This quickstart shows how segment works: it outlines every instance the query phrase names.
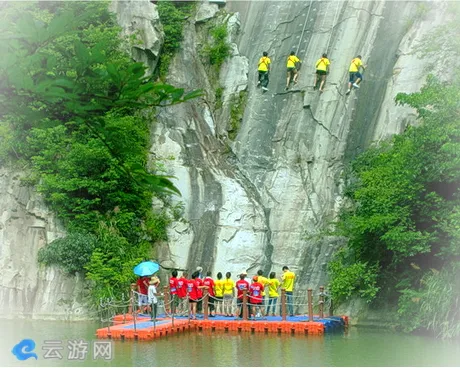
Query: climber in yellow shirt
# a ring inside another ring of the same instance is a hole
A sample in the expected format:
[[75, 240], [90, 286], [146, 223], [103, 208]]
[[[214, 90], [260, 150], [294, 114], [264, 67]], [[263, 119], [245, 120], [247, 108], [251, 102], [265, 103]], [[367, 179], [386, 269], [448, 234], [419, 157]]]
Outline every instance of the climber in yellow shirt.
[[357, 57], [352, 60], [349, 69], [349, 78], [348, 89], [346, 93], [347, 94], [349, 94], [352, 86], [355, 88], [359, 88], [359, 85], [362, 80], [363, 76], [360, 72], [361, 67], [364, 71], [366, 67], [367, 66], [364, 66], [361, 59], [361, 55], [358, 55]]
[[298, 72], [298, 67], [300, 67], [301, 60], [296, 56], [294, 51], [292, 51], [289, 56], [287, 60], [287, 79], [286, 90], [288, 90], [291, 79], [291, 76], [294, 83], [295, 84], [297, 84]]
[[263, 52], [263, 56], [259, 59], [258, 68], [258, 82], [257, 86], [262, 86], [262, 90], [267, 92], [268, 88], [267, 88], [269, 81], [269, 76], [271, 60], [270, 59], [267, 52]]
[[314, 85], [314, 89], [316, 89], [317, 82], [318, 80], [318, 76], [322, 77], [321, 78], [321, 83], [319, 89], [320, 92], [323, 92], [323, 88], [326, 80], [326, 77], [329, 72], [329, 68], [330, 62], [328, 58], [326, 53], [322, 53], [322, 58], [318, 59], [318, 60], [315, 65], [316, 69], [315, 80]]

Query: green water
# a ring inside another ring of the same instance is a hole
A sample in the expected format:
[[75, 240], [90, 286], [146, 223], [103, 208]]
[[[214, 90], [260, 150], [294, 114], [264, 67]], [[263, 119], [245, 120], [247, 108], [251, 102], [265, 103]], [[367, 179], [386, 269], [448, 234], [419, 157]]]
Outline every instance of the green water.
[[[422, 336], [414, 336], [375, 330], [350, 328], [348, 332], [319, 337], [315, 336], [297, 336], [264, 334], [209, 332], [174, 335], [157, 341], [139, 342], [129, 341], [125, 342], [113, 341], [114, 357], [112, 361], [92, 360], [92, 350], [88, 355], [86, 360], [67, 360], [68, 349], [64, 347], [62, 360], [43, 359], [44, 352], [42, 348], [45, 340], [61, 340], [64, 346], [68, 340], [83, 339], [87, 341], [94, 341], [94, 333], [98, 326], [94, 323], [72, 322], [74, 323], [18, 320], [20, 321], [0, 320], [0, 361], [2, 366], [168, 366], [460, 366], [460, 343], [456, 341], [444, 341]], [[24, 338], [35, 339], [38, 360], [32, 359], [20, 361], [11, 353], [12, 347]]]

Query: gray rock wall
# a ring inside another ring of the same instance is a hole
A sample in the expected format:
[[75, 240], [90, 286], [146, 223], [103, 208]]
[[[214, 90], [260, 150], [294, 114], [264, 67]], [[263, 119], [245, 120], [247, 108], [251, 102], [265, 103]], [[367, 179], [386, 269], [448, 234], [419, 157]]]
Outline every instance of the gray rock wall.
[[[241, 55], [248, 59], [247, 86], [249, 96], [239, 133], [229, 149], [219, 138], [227, 124], [228, 115], [222, 114], [215, 116], [209, 113], [207, 99], [159, 113], [157, 125], [154, 129], [152, 150], [166, 157], [171, 153], [175, 156], [171, 170], [178, 178], [177, 183], [183, 194], [186, 223], [175, 224], [171, 229], [171, 240], [161, 253], [170, 266], [192, 269], [201, 264], [206, 270], [237, 273], [244, 269], [254, 272], [260, 268], [280, 274], [282, 265], [288, 264], [298, 275], [299, 304], [305, 303], [306, 287], [316, 288], [327, 282], [326, 265], [342, 240], [330, 237], [320, 238], [315, 236], [335, 218], [343, 200], [341, 175], [346, 162], [374, 141], [402, 131], [416, 117], [411, 109], [394, 106], [395, 93], [416, 91], [422, 86], [429, 60], [420, 60], [411, 54], [411, 47], [442, 20], [446, 11], [445, 4], [437, 3], [422, 19], [414, 18], [420, 2], [370, 1], [239, 2], [229, 2], [228, 8], [239, 13], [241, 27], [237, 42], [238, 51], [221, 70], [221, 79], [225, 96], [235, 95], [236, 89], [230, 85], [246, 86], [237, 82], [245, 79], [246, 67], [234, 68], [230, 74], [228, 65]], [[187, 88], [210, 88], [207, 74], [194, 50], [195, 26], [191, 24], [186, 32], [186, 40], [171, 70], [170, 82]], [[346, 96], [349, 63], [359, 53], [368, 65], [361, 88]], [[325, 92], [321, 95], [312, 89], [314, 77], [314, 62], [326, 51], [332, 63]], [[285, 60], [291, 50], [296, 50], [303, 63], [298, 85], [288, 92], [284, 91], [286, 80]], [[272, 61], [269, 89], [264, 95], [256, 86], [256, 64], [263, 51], [268, 51]], [[181, 65], [190, 65], [185, 75]]]
[[13, 318], [24, 317], [46, 319], [86, 319], [88, 314], [83, 301], [84, 282], [79, 277], [67, 277], [61, 271], [54, 268], [45, 268], [38, 265], [37, 260], [37, 254], [39, 249], [53, 240], [64, 235], [62, 227], [56, 222], [52, 213], [45, 207], [41, 198], [30, 188], [21, 185], [20, 178], [24, 173], [12, 172], [1, 168], [0, 173], [0, 317]]

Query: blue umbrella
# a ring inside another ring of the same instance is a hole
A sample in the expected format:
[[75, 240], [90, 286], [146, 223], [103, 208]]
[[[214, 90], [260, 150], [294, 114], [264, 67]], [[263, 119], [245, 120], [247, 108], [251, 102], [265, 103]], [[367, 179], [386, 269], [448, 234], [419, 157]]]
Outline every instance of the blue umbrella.
[[146, 262], [142, 262], [136, 266], [135, 266], [133, 270], [135, 275], [142, 276], [147, 276], [152, 275], [156, 272], [159, 271], [160, 267], [157, 263], [150, 261], [144, 261]]

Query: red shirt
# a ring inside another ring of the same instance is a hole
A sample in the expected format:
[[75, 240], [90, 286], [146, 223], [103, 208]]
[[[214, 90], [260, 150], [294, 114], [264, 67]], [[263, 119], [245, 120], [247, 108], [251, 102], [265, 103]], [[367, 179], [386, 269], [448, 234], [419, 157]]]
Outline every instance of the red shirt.
[[177, 283], [178, 279], [174, 277], [172, 277], [169, 279], [170, 289], [170, 294], [173, 295], [177, 295]]
[[[197, 287], [199, 286], [203, 286], [203, 280], [199, 278], [197, 278], [195, 279], [197, 283]], [[203, 293], [202, 289], [198, 289], [198, 299], [202, 298], [203, 294]]]
[[180, 277], [182, 278], [177, 279], [177, 294], [179, 298], [184, 298], [186, 297], [187, 289], [187, 279], [183, 277]]
[[[138, 279], [136, 283], [139, 288], [138, 291], [139, 289], [140, 294], [147, 295], [148, 291], [148, 286], [147, 286], [149, 282], [149, 277], [142, 277]], [[144, 282], [144, 280], [147, 284], [146, 286]]]
[[192, 279], [188, 280], [187, 279], [186, 287], [187, 285], [187, 290], [189, 297], [189, 299], [196, 300], [198, 300], [199, 299], [198, 294], [198, 284], [196, 280]]
[[245, 280], [243, 279], [242, 281], [241, 279], [236, 282], [237, 296], [238, 299], [242, 299], [243, 297], [243, 290], [245, 290], [249, 291], [249, 287], [250, 287], [249, 283]]
[[253, 304], [261, 304], [263, 299], [261, 295], [264, 290], [264, 286], [260, 283], [259, 282], [255, 282], [250, 285], [250, 303]]
[[214, 292], [214, 288], [215, 284], [213, 279], [210, 277], [206, 277], [203, 282], [204, 285], [207, 286], [208, 286], [208, 292], [209, 296], [215, 297], [213, 296], [215, 296]]

